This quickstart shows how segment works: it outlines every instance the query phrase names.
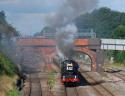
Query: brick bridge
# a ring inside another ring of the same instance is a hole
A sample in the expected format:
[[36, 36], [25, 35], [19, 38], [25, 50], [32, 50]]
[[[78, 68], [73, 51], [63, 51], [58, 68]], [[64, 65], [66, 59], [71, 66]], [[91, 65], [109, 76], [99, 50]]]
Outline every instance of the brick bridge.
[[[103, 62], [103, 60], [101, 48], [101, 41], [102, 40], [98, 39], [94, 38], [96, 39], [75, 39], [74, 41], [74, 45], [75, 45], [74, 49], [76, 52], [80, 52], [86, 54], [90, 57], [91, 61], [91, 70], [93, 71], [97, 71], [99, 70], [101, 65]], [[56, 46], [57, 42], [56, 39], [45, 38], [39, 37], [34, 37], [36, 38], [32, 37], [34, 38], [17, 38], [17, 42], [16, 42], [19, 47], [19, 48], [32, 47], [34, 48], [35, 46], [35, 49], [39, 50], [43, 53], [41, 54], [45, 54], [47, 57], [45, 58], [53, 58], [49, 56], [53, 56], [54, 53], [56, 53]]]

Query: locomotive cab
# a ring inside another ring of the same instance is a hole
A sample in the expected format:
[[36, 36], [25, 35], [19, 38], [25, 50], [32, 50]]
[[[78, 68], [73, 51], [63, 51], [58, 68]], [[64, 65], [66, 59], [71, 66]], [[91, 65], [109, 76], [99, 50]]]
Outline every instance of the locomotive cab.
[[65, 82], [63, 83], [68, 82], [78, 82], [79, 81], [78, 74], [78, 70], [79, 66], [78, 65], [75, 61], [71, 60], [66, 60], [62, 62], [61, 65], [61, 76], [62, 82]]

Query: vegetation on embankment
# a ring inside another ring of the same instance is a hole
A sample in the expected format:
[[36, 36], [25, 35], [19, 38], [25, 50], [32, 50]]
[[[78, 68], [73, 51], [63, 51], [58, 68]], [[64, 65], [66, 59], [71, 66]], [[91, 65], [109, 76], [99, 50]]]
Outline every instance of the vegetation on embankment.
[[0, 75], [14, 76], [16, 71], [14, 64], [1, 52], [0, 53]]
[[111, 68], [124, 69], [125, 71], [125, 64], [123, 63], [112, 63], [110, 64], [106, 64], [105, 63], [104, 68]]
[[0, 51], [0, 96], [19, 96], [19, 93], [16, 89], [16, 81], [18, 77], [16, 74], [16, 68], [14, 64], [2, 53]]
[[10, 77], [6, 75], [1, 75], [0, 78], [0, 96], [19, 96], [19, 93], [17, 89], [16, 88], [16, 82], [17, 76], [16, 75], [12, 77]]
[[[11, 62], [12, 61], [8, 59], [5, 54], [4, 55], [2, 51], [1, 53], [1, 49], [4, 47], [1, 47], [1, 42], [2, 40], [6, 41], [5, 40], [9, 42], [13, 37], [19, 36], [19, 33], [12, 25], [7, 22], [5, 13], [3, 12], [5, 11], [0, 11], [0, 96], [19, 96], [19, 94], [17, 90], [16, 89], [16, 81], [18, 77], [16, 73], [16, 69], [15, 65]], [[7, 51], [11, 51], [13, 50], [9, 50]], [[5, 53], [7, 52], [4, 52], [4, 54]]]

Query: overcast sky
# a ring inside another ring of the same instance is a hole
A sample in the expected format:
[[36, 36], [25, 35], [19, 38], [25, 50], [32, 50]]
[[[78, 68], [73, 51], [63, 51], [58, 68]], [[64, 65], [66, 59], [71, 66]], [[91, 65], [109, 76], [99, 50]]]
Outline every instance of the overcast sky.
[[[27, 35], [32, 34], [36, 32], [40, 32], [40, 31], [45, 25], [45, 17], [50, 14], [53, 14], [61, 5], [64, 0], [0, 0], [0, 10], [4, 10], [6, 14], [7, 18], [7, 19], [9, 22], [11, 24], [19, 31], [24, 35], [26, 34]], [[125, 12], [125, 0], [100, 0], [98, 6], [98, 7], [102, 7], [105, 6], [118, 11]]]

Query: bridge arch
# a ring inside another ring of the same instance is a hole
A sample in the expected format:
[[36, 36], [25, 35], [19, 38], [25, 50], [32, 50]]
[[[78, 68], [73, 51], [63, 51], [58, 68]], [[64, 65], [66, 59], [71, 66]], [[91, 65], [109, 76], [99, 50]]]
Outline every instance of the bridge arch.
[[97, 68], [95, 67], [97, 66], [96, 61], [96, 52], [90, 49], [86, 48], [76, 48], [75, 50], [76, 52], [80, 52], [86, 54], [90, 57], [91, 61], [91, 71], [96, 71]]

